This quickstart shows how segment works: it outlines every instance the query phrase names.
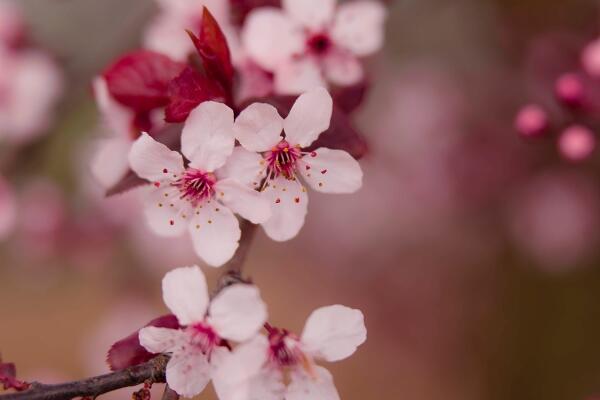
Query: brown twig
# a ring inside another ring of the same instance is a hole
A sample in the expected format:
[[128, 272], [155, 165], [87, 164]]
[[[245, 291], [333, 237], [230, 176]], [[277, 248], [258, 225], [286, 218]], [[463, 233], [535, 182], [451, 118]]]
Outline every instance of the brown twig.
[[[107, 374], [77, 381], [59, 384], [43, 384], [35, 382], [25, 391], [0, 395], [0, 400], [68, 400], [78, 397], [90, 397], [95, 398], [100, 395], [115, 390], [138, 385], [147, 381], [156, 382], [165, 382], [165, 371], [169, 356], [165, 355], [160, 355], [145, 363], [122, 370]], [[223, 288], [235, 283], [245, 282], [242, 277], [242, 269], [255, 232], [256, 226], [244, 220], [240, 225], [242, 232], [239, 248], [233, 258], [223, 266], [224, 272], [217, 284], [214, 295]], [[177, 400], [180, 396], [166, 385], [162, 400]]]

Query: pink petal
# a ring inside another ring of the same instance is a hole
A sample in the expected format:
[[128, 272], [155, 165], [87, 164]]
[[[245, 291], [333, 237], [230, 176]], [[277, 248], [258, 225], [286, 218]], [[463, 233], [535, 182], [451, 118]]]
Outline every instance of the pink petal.
[[145, 48], [164, 54], [177, 61], [183, 62], [187, 61], [187, 57], [193, 52], [194, 46], [185, 31], [188, 26], [189, 18], [178, 13], [165, 12], [158, 15], [151, 21], [147, 29], [145, 30], [143, 40]]
[[358, 56], [365, 56], [374, 53], [382, 47], [384, 38], [384, 22], [386, 15], [386, 9], [380, 2], [374, 1], [353, 1], [340, 5], [336, 14], [332, 31], [332, 35], [335, 42], [339, 45], [351, 51]]
[[361, 64], [354, 55], [340, 51], [334, 51], [324, 59], [324, 68], [325, 74], [329, 82], [339, 86], [348, 86], [353, 85], [359, 82], [363, 79], [363, 68]]
[[230, 178], [218, 181], [215, 187], [219, 200], [233, 211], [242, 217], [256, 224], [262, 223], [268, 220], [271, 215], [271, 208], [268, 199], [259, 192], [246, 186], [238, 181]]
[[131, 138], [130, 134], [132, 129], [132, 124], [134, 117], [134, 113], [120, 104], [110, 95], [106, 81], [103, 77], [96, 77], [93, 82], [93, 87], [96, 104], [101, 114], [102, 122], [108, 126], [113, 133], [125, 138]]
[[162, 284], [163, 299], [166, 305], [177, 317], [180, 324], [184, 326], [199, 322], [203, 320], [208, 306], [209, 300], [207, 286], [205, 277], [200, 268], [196, 266], [190, 267], [181, 267], [168, 272], [163, 279]]
[[362, 183], [363, 173], [359, 163], [347, 152], [340, 150], [333, 150], [326, 148], [320, 148], [298, 161], [298, 170], [303, 177], [312, 188], [320, 192], [327, 193], [353, 193], [360, 189]]
[[338, 361], [348, 357], [353, 354], [358, 346], [365, 342], [366, 338], [366, 328], [364, 322], [364, 316], [360, 310], [353, 309], [340, 305], [331, 305], [333, 306], [323, 307], [316, 310], [310, 315], [305, 325], [301, 338], [304, 350], [315, 357], [320, 357], [327, 361]]
[[253, 10], [248, 16], [242, 32], [242, 40], [244, 48], [252, 59], [260, 66], [268, 70], [273, 71], [282, 63], [288, 61], [293, 55], [303, 51], [305, 36], [301, 27], [288, 18], [289, 17], [279, 9], [268, 7]]
[[224, 165], [227, 159], [232, 153], [235, 141], [233, 131], [234, 116], [233, 111], [226, 104], [209, 101], [201, 104], [191, 112], [184, 126], [181, 137], [183, 154], [190, 160], [192, 166], [200, 169], [206, 172], [211, 172]]
[[170, 150], [167, 146], [156, 141], [146, 133], [143, 133], [132, 145], [129, 155], [129, 162], [132, 169], [139, 176], [151, 182], [158, 182], [167, 179], [171, 179], [174, 174], [181, 174], [184, 170], [182, 157], [178, 152]]
[[318, 31], [333, 20], [334, 12], [336, 6], [337, 0], [282, 0], [282, 7], [290, 16], [294, 20], [313, 31]]
[[333, 102], [331, 97], [325, 88], [317, 88], [303, 94], [297, 99], [284, 122], [284, 129], [287, 141], [293, 145], [299, 145], [304, 148], [310, 146], [319, 136], [323, 132], [329, 128], [333, 109]]
[[238, 221], [230, 209], [214, 201], [203, 203], [202, 208], [197, 209], [189, 226], [189, 230], [196, 254], [209, 265], [215, 267], [219, 267], [231, 259], [238, 247], [241, 234]]
[[167, 365], [166, 372], [166, 380], [169, 386], [181, 396], [190, 398], [199, 394], [202, 392], [210, 380], [211, 367], [205, 354], [202, 353], [200, 349], [194, 346], [190, 346], [173, 354]]
[[263, 157], [259, 154], [247, 150], [240, 146], [236, 146], [233, 151], [231, 156], [223, 167], [216, 171], [217, 176], [221, 179], [233, 179], [251, 188], [258, 188], [262, 180], [266, 174], [265, 162]]
[[123, 179], [129, 170], [129, 163], [128, 156], [132, 144], [132, 140], [119, 136], [113, 137], [101, 140], [96, 145], [95, 152], [91, 161], [91, 172], [95, 179], [101, 184], [103, 188], [109, 188], [113, 186]]
[[139, 342], [148, 352], [156, 354], [173, 352], [178, 348], [185, 339], [185, 335], [184, 331], [177, 329], [162, 328], [150, 326], [140, 329], [139, 334]]
[[332, 375], [325, 368], [315, 365], [314, 370], [316, 377], [310, 376], [304, 372], [298, 370], [292, 374], [291, 382], [288, 386], [285, 400], [339, 400], [340, 398], [333, 381]]
[[261, 329], [267, 318], [267, 310], [266, 305], [261, 298], [258, 288], [253, 285], [237, 284], [223, 289], [211, 303], [209, 309], [209, 323], [218, 334], [222, 338], [239, 342], [245, 341], [256, 335]]
[[587, 45], [583, 51], [581, 57], [582, 62], [583, 66], [587, 73], [593, 77], [600, 77], [600, 39], [596, 39]]
[[321, 67], [317, 59], [310, 57], [302, 57], [300, 58], [293, 58], [281, 63], [275, 71], [275, 82], [274, 80], [275, 92], [278, 94], [297, 95], [320, 86], [326, 86], [322, 73]]
[[279, 142], [282, 138], [281, 136], [283, 128], [283, 120], [275, 108], [271, 105], [263, 103], [254, 103], [244, 109], [235, 120], [234, 128], [235, 136], [242, 146], [248, 150], [256, 152], [261, 152], [269, 150]]
[[179, 198], [180, 194], [178, 189], [166, 184], [165, 187], [156, 190], [151, 189], [146, 198], [144, 204], [144, 212], [148, 225], [155, 234], [166, 237], [174, 237], [182, 235], [184, 233], [192, 214], [192, 209], [188, 202], [183, 201]]
[[270, 200], [272, 215], [270, 219], [262, 225], [267, 235], [272, 239], [278, 241], [285, 241], [291, 239], [296, 236], [304, 224], [305, 217], [307, 212], [308, 198], [306, 191], [298, 181], [289, 180], [283, 177], [269, 181], [269, 186], [265, 189], [263, 193]]

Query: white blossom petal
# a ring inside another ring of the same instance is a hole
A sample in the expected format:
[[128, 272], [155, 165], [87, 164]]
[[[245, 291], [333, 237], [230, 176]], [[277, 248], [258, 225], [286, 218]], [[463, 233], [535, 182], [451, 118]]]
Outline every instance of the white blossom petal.
[[249, 339], [258, 333], [267, 319], [267, 312], [266, 305], [260, 297], [260, 293], [257, 287], [252, 285], [238, 284], [224, 288], [211, 303], [209, 309], [209, 323], [219, 336], [226, 339], [241, 342]]
[[271, 215], [271, 208], [268, 199], [262, 193], [252, 189], [233, 179], [227, 179], [216, 182], [215, 189], [217, 191], [219, 200], [233, 211], [242, 217], [256, 224], [262, 223], [268, 220]]
[[386, 10], [382, 3], [375, 1], [364, 1], [353, 1], [340, 5], [335, 17], [333, 27], [331, 31], [333, 39], [337, 44], [359, 56], [365, 56], [374, 53], [382, 47], [384, 38], [384, 22], [386, 15]]
[[189, 27], [190, 17], [179, 13], [171, 12], [166, 12], [159, 14], [152, 19], [145, 30], [143, 37], [144, 48], [146, 48], [166, 55], [175, 60], [182, 62], [186, 62], [188, 57], [194, 50], [194, 45], [184, 30]]
[[288, 385], [285, 400], [339, 400], [340, 398], [333, 381], [332, 375], [325, 368], [315, 365], [314, 370], [316, 376], [310, 376], [302, 371], [297, 371], [291, 375], [291, 383]]
[[334, 16], [337, 0], [282, 0], [282, 8], [296, 21], [313, 31], [319, 31], [332, 21]]
[[110, 129], [111, 131], [124, 139], [127, 138], [131, 130], [131, 125], [134, 116], [132, 112], [112, 98], [109, 92], [106, 80], [102, 77], [96, 77], [93, 81], [93, 88], [95, 100], [102, 117], [102, 122], [106, 124]]
[[189, 226], [189, 230], [195, 250], [198, 256], [209, 265], [215, 267], [219, 267], [231, 259], [238, 247], [241, 234], [238, 221], [229, 208], [215, 201], [212, 201], [203, 203], [202, 208], [197, 208]]
[[223, 103], [208, 101], [202, 103], [190, 113], [182, 131], [181, 142], [182, 152], [190, 161], [190, 165], [206, 172], [211, 172], [225, 164], [227, 158], [231, 155], [235, 142], [233, 130], [234, 117], [233, 110]]
[[326, 56], [323, 62], [324, 71], [328, 81], [339, 86], [349, 86], [358, 83], [363, 77], [363, 69], [362, 65], [354, 55], [341, 51], [333, 51], [332, 53]]
[[152, 326], [141, 328], [138, 335], [140, 343], [147, 351], [154, 354], [165, 353], [169, 353], [174, 351], [182, 345], [186, 337], [183, 331], [177, 329], [161, 328]]
[[333, 107], [333, 101], [326, 89], [320, 87], [307, 92], [303, 94], [297, 99], [284, 122], [284, 128], [287, 141], [292, 145], [299, 145], [304, 148], [310, 146], [319, 136], [323, 132], [329, 128]]
[[270, 7], [261, 7], [251, 12], [247, 18], [242, 31], [242, 40], [244, 48], [252, 59], [260, 66], [267, 70], [271, 71], [275, 70], [277, 66], [289, 59], [294, 55], [303, 51], [305, 44], [305, 37], [302, 27], [289, 18], [282, 10]]
[[363, 173], [359, 163], [348, 153], [342, 150], [334, 150], [326, 148], [319, 148], [309, 155], [307, 155], [297, 162], [299, 171], [303, 177], [312, 188], [320, 192], [327, 193], [353, 193], [360, 189], [362, 183]]
[[356, 348], [366, 340], [366, 328], [364, 322], [364, 317], [361, 311], [340, 305], [333, 305], [316, 309], [309, 317], [305, 325], [301, 338], [304, 350], [308, 353], [316, 357], [320, 357], [327, 361], [337, 361], [348, 357], [355, 352]]
[[269, 186], [263, 192], [269, 199], [271, 206], [272, 215], [270, 219], [262, 225], [267, 235], [272, 239], [278, 241], [285, 241], [291, 239], [297, 235], [304, 223], [308, 205], [308, 197], [306, 191], [298, 181], [290, 180], [280, 177], [269, 182]]
[[169, 386], [179, 394], [184, 397], [190, 398], [197, 395], [202, 392], [210, 380], [211, 371], [211, 367], [207, 358], [200, 349], [194, 346], [188, 346], [182, 350], [174, 353], [168, 363], [166, 370], [166, 380]]
[[261, 152], [269, 150], [280, 141], [283, 128], [283, 120], [276, 109], [272, 105], [263, 103], [253, 103], [242, 111], [235, 121], [234, 128], [235, 136], [242, 146], [248, 150], [256, 152]]
[[312, 57], [299, 57], [289, 59], [284, 62], [280, 63], [274, 72], [274, 84], [276, 93], [286, 95], [297, 95], [317, 87], [326, 86], [319, 61]]
[[247, 150], [240, 146], [236, 146], [231, 156], [223, 167], [216, 171], [216, 174], [219, 179], [233, 179], [251, 188], [259, 188], [262, 180], [266, 175], [265, 160], [261, 155]]
[[116, 136], [100, 140], [96, 145], [95, 152], [92, 157], [90, 168], [93, 176], [104, 188], [108, 188], [116, 184], [125, 176], [129, 169], [129, 163], [128, 156], [133, 142], [129, 139], [121, 136]]
[[162, 283], [162, 289], [164, 302], [177, 318], [180, 324], [184, 326], [203, 321], [209, 302], [207, 286], [205, 277], [200, 268], [196, 266], [191, 267], [181, 267], [168, 272], [164, 277]]
[[146, 133], [143, 133], [132, 145], [129, 155], [129, 163], [133, 171], [139, 176], [152, 182], [160, 181], [167, 179], [174, 174], [180, 174], [184, 171], [182, 155], [177, 152], [170, 150], [167, 146], [156, 141]]
[[188, 203], [183, 201], [178, 197], [180, 193], [176, 188], [166, 185], [158, 189], [150, 191], [144, 201], [144, 212], [146, 219], [148, 225], [154, 233], [161, 236], [170, 237], [178, 236], [184, 233], [188, 223], [191, 211]]

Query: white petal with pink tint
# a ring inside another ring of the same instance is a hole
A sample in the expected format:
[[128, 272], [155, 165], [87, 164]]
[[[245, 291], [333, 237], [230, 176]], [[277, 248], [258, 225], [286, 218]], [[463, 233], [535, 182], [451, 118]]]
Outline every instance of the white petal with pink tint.
[[334, 51], [325, 57], [324, 62], [324, 71], [328, 81], [336, 85], [343, 86], [348, 86], [359, 82], [363, 77], [363, 69], [362, 65], [355, 56], [349, 53], [341, 51]]
[[207, 286], [205, 277], [200, 268], [196, 266], [190, 267], [181, 267], [168, 272], [163, 279], [162, 284], [163, 299], [168, 308], [173, 312], [181, 325], [188, 325], [202, 321], [206, 313], [209, 301]]
[[332, 31], [332, 35], [335, 42], [345, 48], [351, 51], [358, 56], [365, 56], [373, 53], [381, 48], [384, 38], [384, 23], [386, 12], [385, 7], [380, 3], [376, 1], [353, 1], [340, 5], [336, 14]]
[[266, 306], [260, 296], [260, 292], [255, 285], [237, 284], [223, 289], [211, 303], [209, 309], [209, 315], [208, 319], [209, 323], [219, 336], [225, 339], [241, 342], [249, 339], [258, 333], [267, 319], [267, 311]]
[[178, 152], [170, 150], [167, 146], [154, 140], [147, 133], [143, 133], [132, 145], [129, 155], [129, 163], [133, 171], [139, 176], [152, 182], [160, 181], [170, 177], [174, 174], [181, 174], [184, 170], [182, 157]]
[[282, 0], [282, 8], [287, 12], [289, 16], [302, 25], [314, 31], [319, 31], [329, 23], [333, 18], [337, 0]]
[[339, 400], [340, 398], [334, 384], [332, 375], [325, 368], [315, 365], [314, 370], [316, 376], [310, 376], [302, 370], [296, 370], [291, 377], [291, 382], [288, 386], [285, 400]]
[[331, 362], [341, 360], [348, 357], [355, 352], [356, 348], [366, 340], [366, 328], [364, 322], [364, 317], [362, 311], [339, 305], [326, 306], [316, 310], [310, 315], [305, 325], [301, 338], [305, 351], [315, 357], [319, 357]]
[[0, 240], [6, 238], [13, 230], [17, 218], [17, 204], [12, 189], [6, 181], [0, 176]]
[[205, 202], [201, 208], [197, 209], [189, 226], [189, 230], [196, 253], [209, 265], [215, 267], [219, 267], [231, 259], [238, 247], [241, 234], [238, 221], [229, 208], [214, 201], [209, 202]]
[[104, 188], [108, 188], [119, 182], [126, 174], [129, 169], [128, 155], [131, 149], [132, 141], [121, 136], [116, 136], [99, 140], [96, 145], [95, 152], [92, 157], [90, 168], [93, 176]]
[[296, 95], [318, 87], [327, 85], [322, 74], [321, 67], [317, 61], [311, 57], [301, 57], [299, 58], [291, 58], [279, 64], [275, 72], [275, 79], [274, 84], [276, 93], [287, 95]]
[[194, 50], [194, 46], [188, 35], [186, 34], [185, 29], [190, 29], [192, 26], [187, 26], [190, 18], [176, 13], [167, 12], [158, 15], [152, 19], [147, 29], [145, 30], [143, 40], [145, 48], [164, 54], [177, 61], [185, 62], [187, 58]]
[[146, 221], [153, 232], [161, 236], [172, 237], [181, 235], [185, 231], [189, 216], [187, 215], [191, 213], [189, 204], [179, 199], [179, 191], [175, 188], [167, 185], [164, 187], [150, 192], [144, 200], [144, 213], [146, 217]]
[[[351, 193], [355, 192], [361, 188], [362, 184], [363, 173], [359, 163], [347, 152], [340, 150], [334, 150], [326, 148], [319, 148], [309, 155], [304, 157], [298, 161], [298, 169], [308, 184], [314, 189], [320, 192], [327, 193]], [[312, 154], [316, 154], [313, 158]]]
[[247, 150], [240, 146], [236, 146], [231, 156], [223, 167], [216, 171], [217, 178], [226, 179], [231, 178], [251, 188], [258, 188], [262, 180], [266, 174], [265, 162], [263, 157], [259, 154]]
[[235, 121], [234, 128], [235, 136], [242, 146], [248, 150], [256, 152], [261, 152], [269, 150], [280, 141], [283, 127], [283, 120], [276, 109], [272, 105], [261, 103], [253, 103], [242, 111]]
[[184, 349], [173, 354], [167, 365], [166, 372], [166, 380], [170, 387], [182, 396], [190, 398], [197, 395], [202, 392], [210, 380], [211, 371], [211, 367], [206, 356], [202, 353], [200, 349], [193, 346], [189, 346]]
[[128, 135], [131, 129], [131, 124], [133, 120], [133, 114], [130, 110], [123, 106], [113, 99], [108, 90], [107, 84], [105, 79], [101, 77], [96, 77], [93, 81], [93, 88], [95, 100], [101, 114], [102, 122], [108, 126], [113, 133], [131, 141]]
[[284, 128], [287, 141], [292, 145], [299, 144], [302, 148], [307, 147], [315, 141], [321, 133], [329, 128], [332, 114], [333, 105], [333, 101], [326, 89], [319, 87], [303, 94], [297, 99], [284, 122]]
[[267, 198], [257, 191], [248, 187], [233, 179], [226, 179], [217, 182], [215, 189], [218, 194], [218, 199], [233, 211], [242, 217], [256, 224], [262, 223], [268, 220], [271, 215], [271, 208]]
[[233, 110], [223, 103], [209, 101], [202, 103], [191, 112], [182, 131], [181, 142], [182, 153], [190, 160], [190, 165], [201, 170], [211, 172], [225, 164], [227, 158], [231, 155], [235, 142], [233, 130], [234, 117]]
[[141, 345], [149, 352], [155, 354], [172, 352], [181, 345], [181, 344], [185, 339], [185, 334], [182, 330], [174, 329], [162, 328], [151, 326], [140, 329], [139, 334], [139, 340]]
[[272, 71], [295, 54], [300, 53], [304, 48], [304, 43], [305, 37], [302, 28], [288, 17], [282, 10], [270, 7], [264, 7], [253, 10], [247, 17], [242, 33], [242, 39], [244, 48], [252, 59], [260, 66], [268, 70]]
[[269, 182], [269, 186], [263, 192], [269, 199], [271, 206], [272, 215], [270, 219], [262, 225], [267, 235], [272, 239], [278, 241], [285, 241], [291, 239], [297, 235], [304, 223], [308, 205], [308, 197], [306, 191], [298, 181], [289, 180], [283, 177], [280, 177]]

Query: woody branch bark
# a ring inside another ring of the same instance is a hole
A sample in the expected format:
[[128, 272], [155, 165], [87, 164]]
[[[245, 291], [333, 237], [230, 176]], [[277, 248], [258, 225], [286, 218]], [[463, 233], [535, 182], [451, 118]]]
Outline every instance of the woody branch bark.
[[[90, 397], [94, 398], [106, 393], [122, 388], [136, 386], [148, 381], [156, 383], [165, 383], [165, 369], [170, 356], [164, 355], [159, 355], [148, 362], [115, 372], [71, 382], [56, 384], [45, 384], [33, 382], [28, 389], [20, 392], [0, 394], [0, 400], [67, 400], [79, 397]], [[242, 274], [243, 266], [257, 226], [243, 220], [240, 224], [242, 235], [239, 247], [235, 255], [224, 267], [224, 272], [219, 280], [214, 294], [226, 287], [233, 284], [243, 282]], [[163, 395], [162, 400], [176, 400], [179, 396], [167, 386]]]

